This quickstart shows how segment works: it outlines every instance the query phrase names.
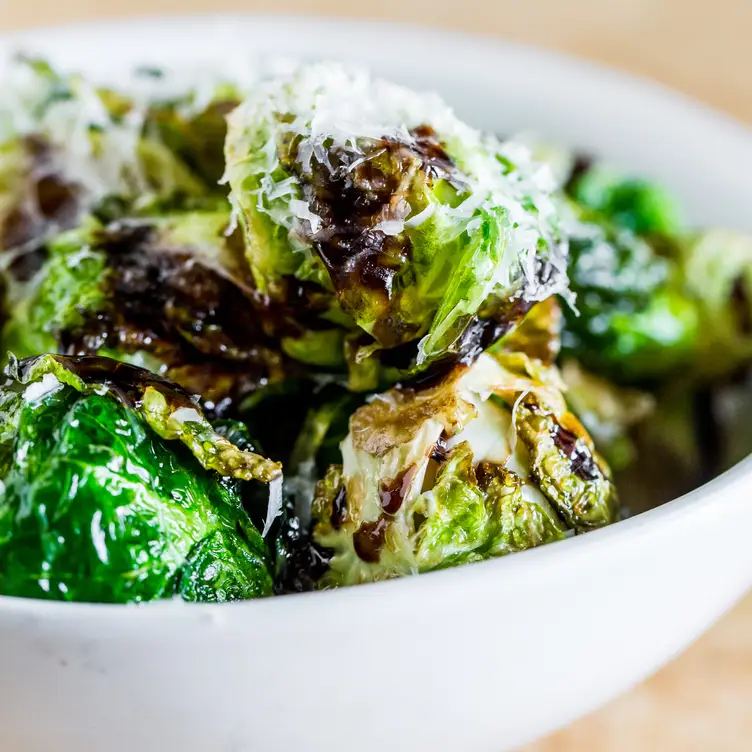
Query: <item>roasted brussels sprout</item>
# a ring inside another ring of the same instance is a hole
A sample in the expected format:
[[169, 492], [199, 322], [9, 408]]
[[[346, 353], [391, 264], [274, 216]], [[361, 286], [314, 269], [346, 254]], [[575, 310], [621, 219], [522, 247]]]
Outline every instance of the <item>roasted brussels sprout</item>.
[[103, 225], [93, 219], [53, 239], [46, 246], [48, 258], [29, 283], [8, 282], [14, 292], [7, 300], [7, 319], [2, 336], [3, 347], [20, 357], [53, 351], [74, 355], [104, 354], [164, 373], [220, 410], [235, 403], [258, 386], [281, 379], [284, 369], [282, 356], [262, 331], [256, 311], [255, 297], [239, 234], [227, 234], [229, 212], [191, 212], [146, 219], [136, 219]]
[[620, 381], [657, 383], [676, 378], [683, 383], [708, 383], [752, 362], [751, 307], [748, 291], [752, 278], [752, 239], [724, 230], [690, 231], [684, 228], [677, 206], [660, 186], [645, 180], [626, 177], [596, 163], [574, 179], [568, 187], [575, 202], [567, 229], [571, 237], [569, 265], [570, 287], [576, 295], [576, 309], [564, 308], [563, 351], [597, 372]]
[[748, 294], [752, 284], [752, 238], [728, 231], [716, 230], [683, 233], [669, 238], [642, 238], [603, 219], [582, 213], [590, 221], [576, 221], [571, 228], [569, 273], [570, 287], [577, 297], [575, 307], [563, 306], [565, 324], [562, 334], [562, 352], [598, 373], [621, 382], [655, 384], [671, 378], [684, 382], [707, 383], [752, 363], [752, 297]]
[[565, 406], [558, 372], [522, 354], [482, 355], [472, 367], [458, 367], [438, 384], [421, 390], [394, 389], [373, 399], [352, 415], [349, 434], [342, 444], [343, 465], [333, 465], [318, 485], [313, 508], [315, 542], [333, 551], [329, 569], [322, 581], [325, 585], [349, 584], [426, 571], [521, 550], [605, 525], [618, 518], [618, 503], [608, 468], [594, 450], [588, 434]]
[[626, 229], [639, 236], [672, 236], [681, 232], [683, 228], [681, 213], [675, 201], [661, 186], [648, 180], [623, 175], [600, 164], [595, 164], [573, 180], [570, 189], [573, 197], [578, 204], [607, 218], [616, 226]]
[[560, 232], [551, 171], [530, 162], [527, 149], [484, 136], [462, 123], [442, 101], [338, 66], [318, 64], [302, 68], [289, 76], [264, 82], [230, 115], [226, 151], [227, 172], [232, 201], [247, 235], [249, 257], [258, 288], [291, 331], [298, 330], [300, 343], [286, 352], [309, 363], [348, 358], [356, 387], [375, 388], [379, 374], [363, 370], [365, 360], [373, 356], [386, 366], [409, 372], [438, 360], [472, 359], [518, 321], [531, 304], [566, 290], [566, 241]]
[[601, 217], [581, 213], [571, 226], [569, 274], [570, 288], [576, 295], [575, 307], [564, 306], [565, 327], [562, 336], [562, 352], [580, 361], [588, 368], [621, 381], [638, 381], [662, 378], [685, 366], [692, 356], [699, 327], [699, 312], [695, 301], [688, 297], [682, 283], [681, 272], [674, 260], [660, 256], [652, 245], [629, 230], [612, 224]]
[[254, 452], [240, 449], [211, 427], [197, 406], [174, 385], [141, 369], [104, 358], [69, 358], [49, 355], [10, 364], [0, 397], [0, 593], [49, 599], [112, 602], [137, 602], [178, 595], [186, 600], [223, 601], [269, 595], [272, 588], [266, 546], [240, 504], [239, 482], [255, 479], [274, 483], [272, 498], [282, 469]]
[[680, 269], [687, 296], [694, 301], [698, 309], [699, 323], [689, 370], [693, 381], [706, 384], [733, 374], [752, 363], [752, 237], [725, 230], [708, 230], [684, 235], [675, 246], [676, 260]]
[[536, 304], [522, 320], [519, 326], [503, 337], [489, 349], [490, 352], [503, 353], [522, 353], [547, 365], [553, 364], [557, 359], [560, 353], [562, 324], [563, 320], [561, 306], [556, 298], [550, 298], [540, 303]]
[[199, 101], [193, 92], [161, 100], [142, 96], [144, 87], [134, 87], [134, 93], [98, 88], [79, 76], [58, 74], [46, 63], [36, 60], [22, 60], [13, 68], [10, 80], [4, 82], [4, 99], [0, 106], [0, 249], [26, 248], [51, 234], [76, 226], [81, 217], [91, 213], [110, 220], [129, 214], [151, 214], [183, 208], [212, 208], [225, 204], [225, 191], [216, 184], [223, 171], [222, 151], [226, 129], [224, 115], [238, 103], [240, 93], [229, 85], [217, 85], [210, 96]]
[[125, 603], [167, 598], [218, 602], [380, 580], [505, 555], [595, 529], [676, 496], [717, 474], [745, 452], [744, 395], [752, 362], [752, 241], [729, 231], [687, 229], [675, 204], [656, 184], [611, 170], [560, 146], [485, 136], [461, 122], [444, 102], [333, 63], [289, 67], [240, 86], [205, 69], [189, 83], [166, 70], [145, 67], [116, 89], [57, 72], [40, 60], [25, 59], [10, 67], [0, 104], [0, 339], [7, 377], [0, 384], [0, 593], [41, 598]]

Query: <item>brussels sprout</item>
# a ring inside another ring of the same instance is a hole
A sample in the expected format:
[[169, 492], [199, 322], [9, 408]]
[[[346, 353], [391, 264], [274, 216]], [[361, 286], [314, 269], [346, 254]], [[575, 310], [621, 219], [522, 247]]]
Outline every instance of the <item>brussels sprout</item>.
[[[230, 115], [225, 154], [231, 197], [248, 239], [248, 253], [257, 286], [273, 305], [285, 304], [289, 321], [308, 330], [343, 329], [350, 333], [344, 346], [354, 369], [370, 357], [380, 358], [385, 365], [407, 371], [441, 359], [473, 358], [519, 319], [532, 303], [566, 290], [566, 244], [558, 230], [558, 214], [550, 171], [530, 163], [527, 149], [483, 136], [459, 121], [442, 101], [369, 77], [364, 73], [324, 64], [304, 67], [288, 77], [265, 81]], [[368, 385], [361, 370], [354, 383]]]
[[585, 367], [620, 382], [660, 382], [670, 377], [689, 383], [708, 383], [752, 362], [752, 296], [752, 239], [727, 230], [684, 232], [674, 236], [642, 238], [600, 216], [575, 208], [578, 219], [571, 223], [569, 275], [571, 290], [576, 294], [576, 309], [564, 307], [563, 353], [582, 362]]
[[192, 212], [154, 218], [125, 221], [104, 226], [92, 220], [53, 239], [47, 246], [48, 258], [34, 278], [10, 299], [2, 346], [19, 357], [54, 351], [75, 355], [101, 354], [132, 362], [163, 373], [215, 405], [233, 403], [257, 386], [282, 377], [282, 357], [261, 330], [240, 235], [226, 235], [229, 219], [228, 212]]
[[731, 231], [717, 230], [694, 232], [684, 230], [677, 209], [661, 188], [649, 182], [623, 177], [596, 165], [574, 180], [570, 190], [579, 205], [572, 208], [577, 218], [568, 229], [571, 233], [569, 273], [572, 291], [577, 295], [577, 311], [565, 309], [564, 352], [580, 360], [587, 367], [620, 381], [660, 381], [670, 377], [686, 382], [708, 382], [752, 362], [752, 309], [748, 292], [752, 279], [752, 240]]
[[221, 86], [216, 88], [210, 101], [204, 103], [195, 101], [195, 95], [188, 97], [189, 101], [169, 102], [150, 105], [145, 117], [144, 131], [147, 138], [163, 144], [185, 164], [191, 172], [203, 182], [207, 190], [217, 192], [217, 187], [225, 169], [224, 154], [224, 145], [227, 128], [226, 116], [240, 103], [240, 94], [233, 87]]
[[352, 415], [349, 434], [342, 444], [343, 465], [333, 465], [318, 486], [313, 508], [315, 543], [333, 551], [329, 570], [322, 582], [326, 585], [349, 584], [426, 571], [521, 550], [613, 522], [619, 513], [616, 495], [607, 466], [594, 450], [590, 438], [565, 405], [557, 371], [521, 354], [482, 355], [472, 367], [458, 367], [438, 384], [421, 390], [394, 389], [373, 399]]
[[674, 199], [661, 187], [655, 183], [642, 179], [622, 175], [601, 165], [596, 164], [574, 179], [570, 189], [572, 196], [578, 204], [603, 216], [616, 225], [641, 236], [663, 235], [670, 236], [681, 232], [683, 223], [680, 210]]
[[257, 478], [268, 482], [280, 476], [280, 466], [252, 452], [240, 449], [212, 428], [195, 404], [174, 385], [143, 370], [104, 358], [68, 358], [48, 355], [10, 364], [0, 395], [0, 593], [60, 600], [136, 602], [177, 595], [187, 600], [231, 600], [271, 595], [272, 582], [264, 542], [241, 506], [239, 481]]
[[11, 79], [4, 82], [4, 100], [0, 107], [0, 249], [17, 249], [75, 225], [82, 216], [92, 212], [109, 220], [128, 214], [150, 214], [182, 208], [215, 207], [225, 202], [224, 191], [216, 184], [223, 170], [222, 152], [226, 128], [224, 115], [238, 103], [239, 94], [229, 86], [216, 87], [216, 97], [198, 101], [195, 93], [171, 100], [152, 100], [97, 87], [79, 76], [58, 74], [42, 61], [22, 60], [12, 69]]
[[580, 221], [573, 222], [571, 227], [569, 272], [570, 288], [576, 296], [576, 308], [564, 307], [565, 326], [562, 336], [562, 352], [582, 362], [587, 368], [620, 381], [636, 381], [659, 378], [681, 369], [692, 356], [700, 323], [698, 307], [683, 287], [680, 271], [675, 262], [658, 254], [653, 246], [627, 229], [620, 228], [599, 217], [580, 213]]
[[686, 293], [697, 304], [700, 324], [694, 344], [692, 361], [689, 365], [692, 380], [707, 383], [730, 374], [752, 363], [752, 237], [725, 230], [709, 230], [682, 236], [676, 244], [675, 250]]

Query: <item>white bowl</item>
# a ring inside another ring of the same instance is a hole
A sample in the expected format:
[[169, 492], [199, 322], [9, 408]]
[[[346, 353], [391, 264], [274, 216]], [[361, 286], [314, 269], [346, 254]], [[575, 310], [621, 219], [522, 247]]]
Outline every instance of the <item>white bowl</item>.
[[[0, 597], [0, 722], [3, 748], [15, 752], [105, 750], [111, 752], [350, 751], [500, 752], [549, 732], [598, 706], [652, 672], [686, 646], [752, 584], [752, 509], [749, 504], [752, 460], [746, 460], [725, 475], [685, 497], [603, 530], [514, 556], [426, 576], [370, 586], [222, 606], [158, 603], [140, 607], [58, 604]], [[662, 180], [684, 203], [697, 224], [725, 224], [752, 232], [752, 135], [728, 119], [655, 85], [556, 55], [476, 37], [376, 24], [237, 16], [123, 22], [40, 32], [6, 38], [0, 47], [31, 48], [65, 64], [103, 75], [142, 62], [181, 64], [224, 59], [232, 51], [348, 59], [363, 62], [387, 77], [440, 92], [473, 124], [504, 133], [531, 128], [555, 140], [595, 152], [631, 169]]]

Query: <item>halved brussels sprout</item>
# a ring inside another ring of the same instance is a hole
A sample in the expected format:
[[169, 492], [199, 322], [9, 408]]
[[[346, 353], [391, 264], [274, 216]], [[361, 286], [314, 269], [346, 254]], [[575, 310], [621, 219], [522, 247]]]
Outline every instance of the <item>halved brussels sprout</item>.
[[434, 96], [423, 95], [339, 66], [321, 64], [303, 67], [292, 75], [263, 82], [230, 116], [225, 159], [232, 200], [245, 231], [256, 284], [272, 306], [284, 306], [289, 320], [307, 330], [344, 330], [345, 348], [359, 386], [377, 386], [373, 371], [364, 379], [362, 362], [375, 355], [387, 366], [407, 372], [444, 358], [471, 360], [518, 321], [531, 304], [566, 290], [566, 242], [558, 230], [558, 212], [550, 170], [531, 163], [526, 148], [484, 136], [458, 120], [451, 109]]
[[59, 74], [43, 61], [22, 59], [12, 68], [10, 78], [4, 82], [3, 101], [0, 105], [0, 249], [22, 248], [75, 225], [80, 218], [92, 212], [109, 220], [128, 214], [148, 214], [184, 208], [213, 208], [225, 203], [224, 191], [216, 184], [223, 171], [222, 153], [226, 129], [225, 116], [238, 102], [240, 94], [230, 86], [217, 84], [212, 95], [198, 102], [194, 93], [163, 100], [97, 87], [80, 76]]
[[73, 355], [109, 355], [165, 374], [215, 406], [231, 406], [257, 386], [282, 378], [284, 361], [276, 346], [264, 335], [257, 312], [256, 300], [239, 233], [227, 235], [229, 212], [189, 212], [101, 225], [93, 219], [53, 239], [46, 246], [48, 258], [30, 282], [10, 284], [14, 291], [7, 301], [7, 318], [2, 337], [3, 348], [19, 358], [52, 351]]
[[682, 237], [675, 247], [676, 259], [681, 272], [686, 293], [697, 305], [700, 323], [693, 349], [693, 357], [689, 367], [692, 379], [706, 384], [729, 375], [752, 364], [752, 237], [731, 231], [717, 229], [688, 234]]
[[395, 389], [376, 397], [352, 415], [348, 437], [342, 443], [343, 465], [332, 466], [319, 484], [313, 506], [315, 543], [333, 551], [329, 570], [321, 582], [326, 585], [349, 584], [426, 571], [521, 550], [605, 525], [618, 518], [618, 503], [609, 472], [580, 423], [566, 408], [557, 371], [521, 354], [483, 354], [472, 367], [458, 367], [438, 384], [421, 390]]

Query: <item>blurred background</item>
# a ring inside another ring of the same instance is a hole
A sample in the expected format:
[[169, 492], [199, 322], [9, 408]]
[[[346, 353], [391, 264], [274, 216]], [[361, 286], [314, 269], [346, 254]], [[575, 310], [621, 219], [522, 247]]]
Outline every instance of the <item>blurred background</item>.
[[[0, 31], [118, 17], [215, 11], [237, 11], [335, 15], [407, 22], [482, 33], [562, 51], [652, 78], [701, 100], [752, 125], [752, 44], [752, 0], [567, 0], [463, 0], [459, 3], [441, 3], [434, 0], [379, 0], [378, 4], [349, 0], [44, 0], [0, 0]], [[523, 752], [632, 752], [636, 750], [731, 751], [752, 750], [752, 597], [748, 597], [683, 655], [651, 679], [603, 709], [549, 738], [527, 748]], [[374, 32], [373, 45], [379, 45], [378, 34]]]

